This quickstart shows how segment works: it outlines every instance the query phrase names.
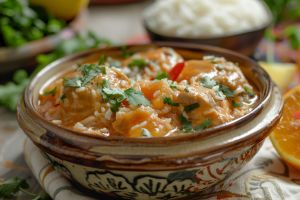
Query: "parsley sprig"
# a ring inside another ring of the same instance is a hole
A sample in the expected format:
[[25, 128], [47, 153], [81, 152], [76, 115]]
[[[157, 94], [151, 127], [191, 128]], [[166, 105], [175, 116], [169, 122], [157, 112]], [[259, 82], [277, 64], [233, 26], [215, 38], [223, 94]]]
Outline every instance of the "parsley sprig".
[[151, 104], [149, 100], [144, 97], [143, 93], [139, 90], [135, 90], [134, 88], [130, 88], [124, 91], [120, 89], [116, 88], [113, 88], [109, 87], [109, 80], [104, 79], [101, 83], [101, 87], [97, 81], [97, 86], [103, 96], [104, 101], [108, 101], [115, 106], [111, 107], [111, 111], [115, 112], [119, 111], [119, 107], [122, 101], [126, 99], [130, 104], [134, 106], [143, 105], [149, 105]]
[[184, 114], [180, 114], [179, 116], [179, 120], [183, 128], [183, 130], [182, 128], [183, 132], [190, 131], [193, 129], [192, 124], [191, 122], [187, 121], [187, 119], [182, 115]]
[[235, 92], [230, 90], [229, 87], [225, 86], [226, 85], [219, 84], [219, 90], [223, 92], [226, 97], [229, 97], [234, 98], [235, 96]]
[[46, 96], [50, 94], [52, 94], [52, 96], [55, 96], [56, 94], [57, 85], [53, 90], [47, 91], [45, 91], [43, 95]]
[[206, 87], [212, 89], [216, 84], [217, 86], [217, 82], [213, 79], [209, 78], [211, 77], [205, 76], [201, 78], [201, 82], [200, 85], [204, 87]]
[[191, 112], [199, 107], [200, 107], [199, 103], [194, 103], [196, 104], [192, 104], [188, 106], [186, 106], [184, 107], [184, 111], [187, 113]]
[[0, 187], [0, 197], [9, 198], [13, 197], [14, 194], [20, 191], [27, 194], [35, 197], [34, 200], [52, 200], [52, 198], [46, 193], [44, 197], [39, 196], [41, 195], [31, 193], [26, 191], [26, 190], [30, 188], [30, 187], [26, 180], [25, 179], [21, 179], [16, 176], [14, 178], [5, 180]]
[[207, 118], [203, 121], [205, 122], [203, 122], [199, 125], [196, 127], [195, 126], [195, 131], [203, 130], [207, 128], [211, 125], [211, 118]]

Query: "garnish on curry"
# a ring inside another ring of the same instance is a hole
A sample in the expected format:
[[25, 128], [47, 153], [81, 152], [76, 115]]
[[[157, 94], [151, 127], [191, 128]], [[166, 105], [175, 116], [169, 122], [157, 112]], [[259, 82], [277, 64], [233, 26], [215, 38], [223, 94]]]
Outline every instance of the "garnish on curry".
[[47, 85], [40, 91], [38, 112], [48, 120], [60, 126], [90, 134], [105, 136], [140, 137], [151, 137], [168, 136], [193, 132], [220, 125], [240, 117], [250, 112], [258, 102], [259, 92], [247, 80], [238, 66], [222, 58], [211, 56], [204, 56], [202, 60], [190, 60], [186, 61], [176, 52], [170, 48], [160, 48], [138, 53], [128, 53], [124, 47], [121, 54], [126, 59], [122, 61], [102, 56], [97, 64], [85, 64], [57, 79]]

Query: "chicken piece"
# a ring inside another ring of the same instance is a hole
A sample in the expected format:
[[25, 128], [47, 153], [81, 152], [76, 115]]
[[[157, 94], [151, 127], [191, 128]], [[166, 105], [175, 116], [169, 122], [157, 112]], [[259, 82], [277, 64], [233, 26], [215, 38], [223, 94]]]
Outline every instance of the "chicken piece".
[[[187, 80], [190, 84], [197, 82], [200, 82], [203, 76], [207, 76], [214, 79], [221, 84], [228, 86], [231, 90], [236, 90], [239, 88], [243, 88], [244, 84], [248, 84], [247, 80], [244, 76], [241, 70], [236, 66], [233, 63], [224, 61], [217, 64], [211, 62], [207, 60], [192, 60], [185, 62], [185, 66], [178, 78], [177, 77], [176, 81], [179, 82], [183, 80]], [[222, 65], [221, 66], [222, 69], [218, 68], [218, 65]]]
[[116, 120], [112, 125], [115, 131], [122, 136], [127, 137], [143, 137], [143, 129], [147, 129], [144, 131], [149, 131], [153, 137], [163, 136], [167, 135], [174, 127], [170, 123], [172, 119], [159, 118], [156, 112], [152, 108], [143, 106], [135, 110], [125, 109], [121, 109], [118, 113], [117, 111]]
[[[101, 82], [105, 79], [109, 81], [111, 87], [116, 87], [120, 88], [124, 90], [130, 87], [130, 80], [128, 81], [125, 75], [120, 72], [118, 73], [111, 69], [106, 67], [106, 74], [101, 73], [91, 80], [90, 84], [86, 84], [84, 87], [80, 88], [69, 87], [65, 87], [63, 92], [67, 97], [62, 101], [60, 105], [61, 109], [61, 120], [67, 125], [76, 123], [94, 114], [95, 110], [100, 112], [101, 105], [101, 101], [103, 103], [102, 95], [99, 90], [97, 86], [97, 81], [101, 87]], [[77, 75], [81, 75], [81, 71], [77, 71], [68, 75], [66, 78], [69, 79]]]
[[212, 122], [212, 126], [216, 126], [222, 124], [231, 120], [230, 113], [230, 103], [226, 100], [220, 100], [216, 99], [216, 92], [211, 89], [203, 87], [197, 84], [194, 84], [188, 87], [189, 92], [185, 91], [181, 92], [178, 96], [178, 102], [184, 106], [188, 106], [197, 103], [201, 106], [191, 112], [188, 112], [189, 120], [192, 120], [193, 127], [197, 126], [203, 122], [207, 118], [211, 118]]

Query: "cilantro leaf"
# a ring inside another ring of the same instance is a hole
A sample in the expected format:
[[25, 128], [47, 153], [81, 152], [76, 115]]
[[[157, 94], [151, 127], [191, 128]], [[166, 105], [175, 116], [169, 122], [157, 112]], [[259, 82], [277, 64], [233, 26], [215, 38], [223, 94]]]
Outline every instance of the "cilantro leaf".
[[188, 88], [189, 87], [185, 87], [185, 91], [190, 92]]
[[213, 60], [210, 60], [211, 63], [217, 64], [219, 63]]
[[254, 91], [252, 86], [248, 84], [245, 84], [244, 87], [245, 92], [250, 96], [254, 96]]
[[185, 106], [184, 109], [185, 112], [188, 113], [194, 110], [194, 109], [198, 109], [196, 108], [200, 107], [199, 103], [194, 103], [196, 104], [192, 104], [188, 106]]
[[162, 98], [163, 98], [163, 103], [166, 104], [170, 105], [171, 106], [179, 107], [180, 105], [180, 104], [173, 101], [171, 97], [166, 97], [164, 94]]
[[102, 67], [102, 71], [104, 75], [105, 74], [106, 76], [107, 72], [106, 74], [106, 68], [104, 67]]
[[[110, 100], [115, 100], [118, 102], [121, 102], [126, 99], [126, 95], [123, 90], [122, 90], [118, 88], [104, 87], [103, 90]], [[114, 101], [112, 102], [116, 103]]]
[[219, 97], [225, 98], [226, 97], [223, 93], [222, 91], [218, 90], [217, 92], [216, 90], [216, 95]]
[[102, 86], [105, 87], [109, 87], [110, 83], [108, 79], [103, 79], [103, 81], [101, 83]]
[[219, 90], [223, 92], [224, 93], [226, 97], [229, 97], [234, 98], [235, 96], [235, 92], [230, 90], [229, 87], [225, 86], [226, 85], [219, 84]]
[[105, 59], [104, 55], [102, 55], [98, 63], [99, 66], [103, 64]]
[[232, 102], [233, 107], [241, 107], [245, 104], [241, 103], [236, 103], [233, 99]]
[[150, 132], [146, 129], [143, 128], [142, 131], [142, 135], [145, 137], [153, 137]]
[[196, 127], [195, 126], [195, 131], [203, 130], [207, 128], [211, 125], [211, 118], [207, 118], [203, 121], [205, 122], [203, 122], [199, 125]]
[[68, 87], [81, 87], [82, 83], [82, 77], [80, 76], [74, 76], [76, 77], [72, 77], [72, 79], [64, 79], [65, 81], [65, 85], [63, 86]]
[[121, 62], [117, 60], [113, 60], [109, 62], [109, 65], [110, 69], [111, 67], [120, 68], [122, 66], [122, 62]]
[[174, 84], [174, 81], [169, 80], [167, 81], [170, 87], [174, 89], [178, 90], [178, 87], [176, 85], [172, 85]]
[[139, 90], [135, 90], [134, 88], [130, 88], [124, 91], [127, 96], [127, 101], [131, 104], [135, 106], [139, 105], [140, 104], [145, 105], [143, 106], [148, 105], [150, 105], [151, 104], [149, 100], [145, 98], [143, 92]]
[[159, 73], [158, 74], [155, 78], [157, 80], [161, 80], [167, 78], [168, 80], [169, 76], [167, 73], [161, 73], [163, 72]]
[[89, 66], [89, 64], [85, 64], [81, 66], [74, 71], [83, 71], [86, 66]]
[[224, 66], [220, 64], [217, 64], [216, 66], [217, 68], [222, 70], [223, 68], [224, 70]]
[[140, 69], [138, 70], [143, 70], [144, 67], [148, 65], [147, 64], [144, 59], [136, 59], [132, 60], [132, 62], [128, 64], [128, 67], [132, 67], [136, 66]]
[[57, 86], [51, 91], [45, 91], [43, 95], [45, 96], [51, 94], [52, 94], [53, 97], [54, 95], [55, 97], [56, 93]]
[[102, 72], [102, 67], [101, 69], [98, 65], [92, 64], [88, 64], [90, 65], [85, 65], [85, 66], [82, 71], [84, 76], [82, 79], [81, 87], [85, 86], [88, 82], [89, 82], [100, 73]]
[[16, 175], [14, 178], [3, 181], [3, 182], [0, 188], [0, 197], [12, 197], [12, 193], [13, 194], [17, 192], [22, 188], [23, 189], [27, 189], [29, 188], [29, 184], [27, 183], [25, 179], [19, 179]]
[[133, 52], [127, 51], [127, 46], [125, 45], [124, 44], [121, 48], [121, 53], [117, 55], [122, 56], [125, 58], [128, 58], [136, 52]]
[[60, 104], [62, 100], [63, 101], [66, 97], [66, 94], [63, 94], [60, 98], [59, 102]]
[[182, 115], [184, 114], [180, 114], [179, 116], [179, 120], [181, 124], [183, 127], [183, 131], [187, 131], [192, 130], [193, 126], [192, 128], [192, 123], [187, 121], [187, 119]]
[[116, 102], [111, 108], [110, 107], [111, 111], [115, 113], [119, 111], [119, 108], [121, 104], [121, 102]]
[[213, 79], [209, 78], [208, 76], [205, 76], [201, 78], [201, 83], [200, 85], [211, 89], [218, 83]]

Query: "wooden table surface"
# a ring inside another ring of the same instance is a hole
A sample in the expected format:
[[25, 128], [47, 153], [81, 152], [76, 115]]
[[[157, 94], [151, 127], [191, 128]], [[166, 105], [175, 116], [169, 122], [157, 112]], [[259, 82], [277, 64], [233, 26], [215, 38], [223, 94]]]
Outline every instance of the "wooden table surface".
[[[151, 4], [153, 0], [132, 3], [111, 5], [90, 5], [85, 17], [84, 17], [86, 25], [85, 30], [91, 30], [99, 36], [110, 40], [117, 43], [122, 43], [126, 38], [143, 33], [144, 31], [141, 18], [144, 8]], [[16, 120], [15, 113], [12, 112], [3, 107], [0, 107], [0, 163], [1, 161], [0, 170], [0, 175], [1, 179], [8, 179], [17, 176], [20, 178], [25, 178], [31, 187], [28, 191], [36, 194], [45, 195], [44, 191], [32, 174], [27, 165], [23, 156], [23, 145], [25, 136], [21, 129], [19, 128]], [[23, 200], [29, 200], [33, 199], [32, 196], [20, 192], [14, 199]]]

